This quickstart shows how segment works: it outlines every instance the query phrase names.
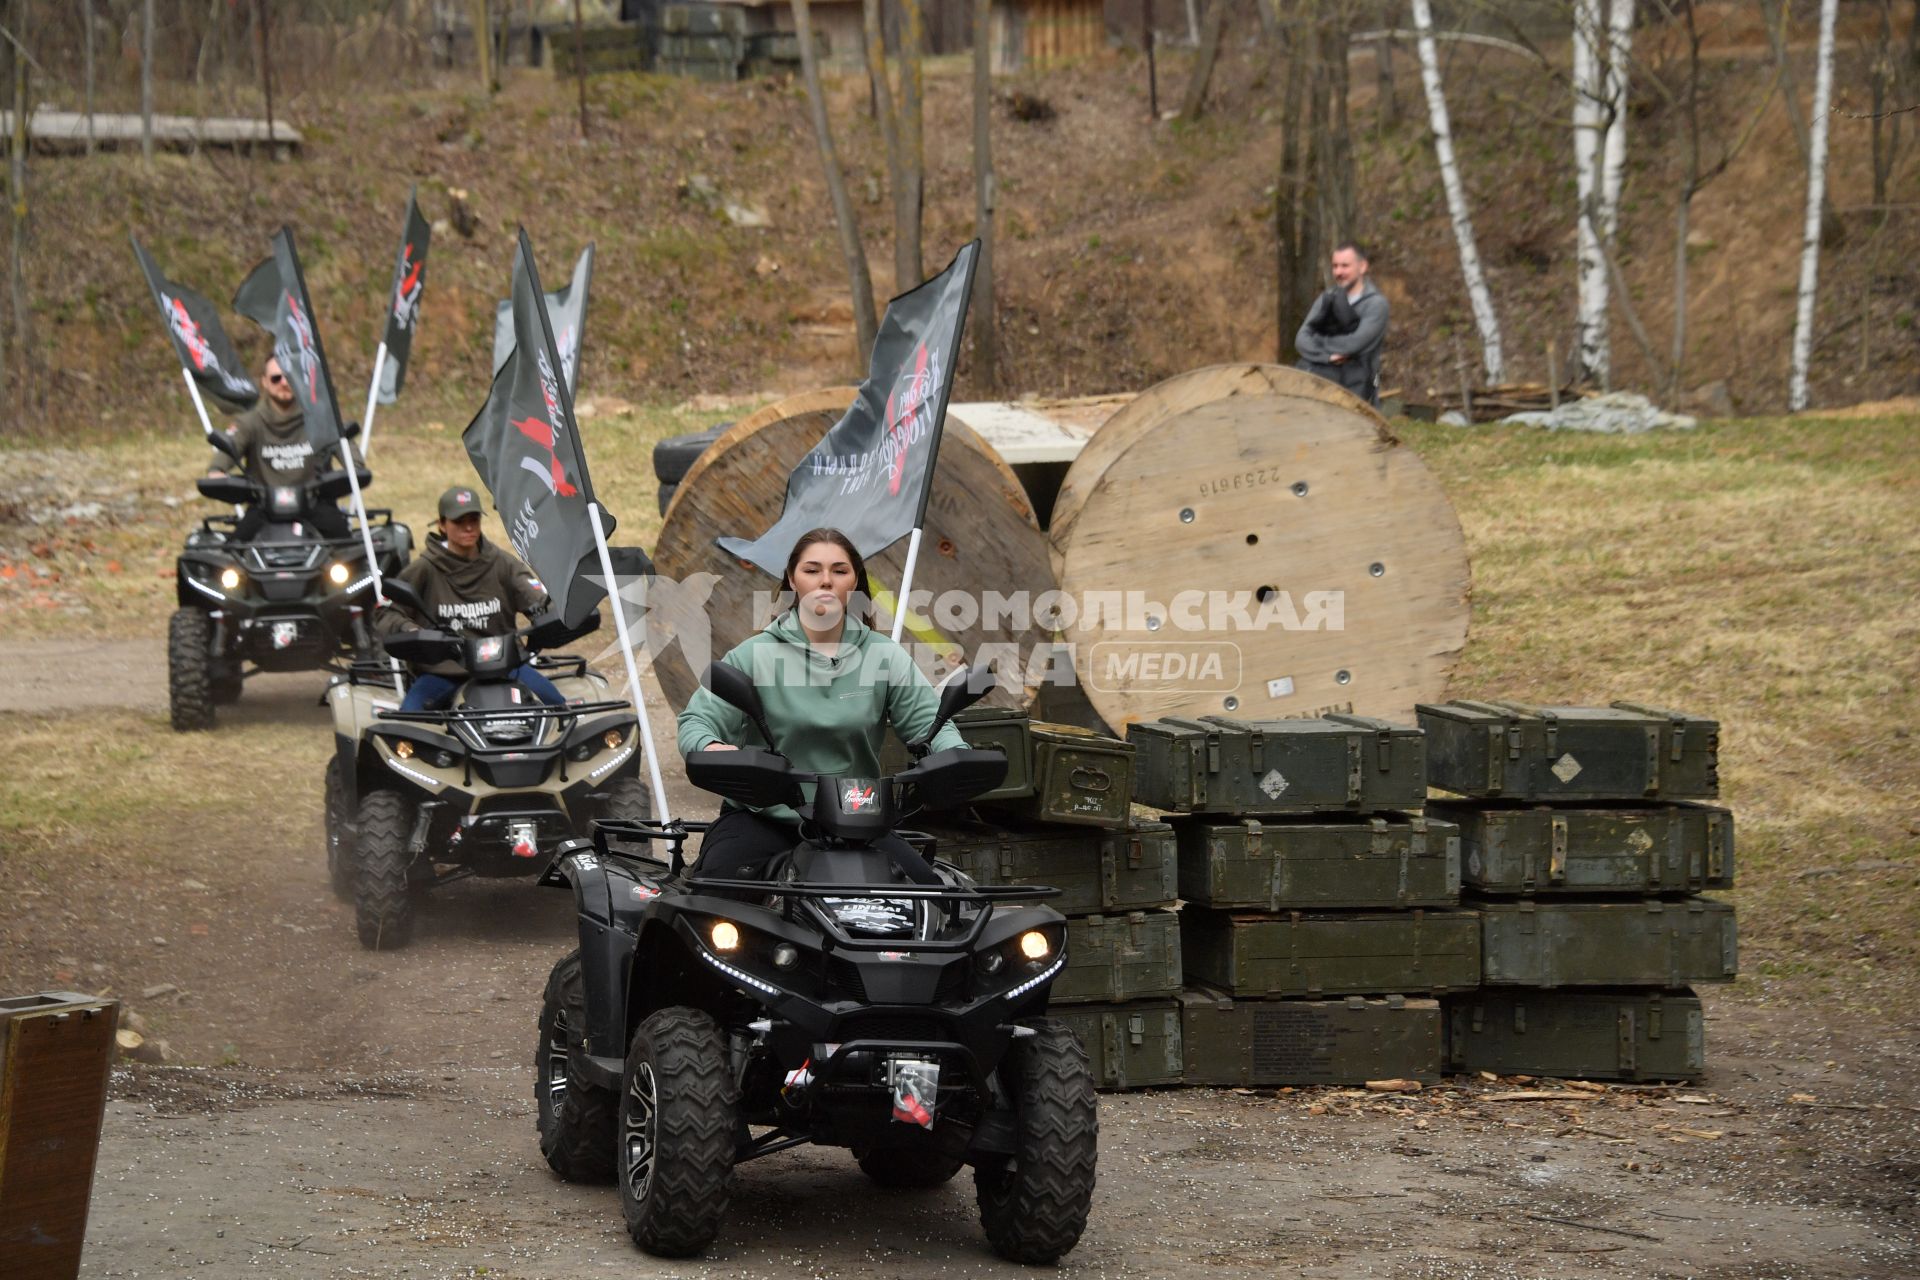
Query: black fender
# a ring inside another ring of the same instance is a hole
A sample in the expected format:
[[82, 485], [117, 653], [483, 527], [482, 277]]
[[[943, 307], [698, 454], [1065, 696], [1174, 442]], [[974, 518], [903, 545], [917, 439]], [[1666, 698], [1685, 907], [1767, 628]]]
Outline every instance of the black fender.
[[588, 1070], [618, 1078], [630, 1032], [627, 1016], [630, 979], [645, 911], [659, 891], [634, 870], [597, 852], [589, 840], [566, 841], [543, 883], [552, 884], [556, 878], [571, 886], [575, 898], [587, 1019], [583, 1035]]

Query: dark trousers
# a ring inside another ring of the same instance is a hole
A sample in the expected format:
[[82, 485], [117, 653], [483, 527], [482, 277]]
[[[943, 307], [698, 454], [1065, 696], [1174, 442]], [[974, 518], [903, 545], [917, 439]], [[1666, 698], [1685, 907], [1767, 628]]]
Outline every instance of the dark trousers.
[[[347, 516], [337, 508], [321, 505], [304, 514], [302, 522], [323, 538], [332, 539], [344, 539], [351, 535], [351, 527]], [[236, 527], [235, 537], [237, 541], [246, 542], [253, 540], [267, 523], [267, 514], [263, 505], [254, 505], [242, 515]]]
[[[747, 809], [723, 808], [703, 837], [699, 857], [690, 874], [723, 879], [765, 880], [770, 862], [803, 842], [799, 825], [780, 822]], [[911, 881], [936, 886], [942, 883], [930, 866], [905, 840], [894, 834], [876, 839], [873, 846], [886, 852]]]
[[[409, 711], [437, 710], [448, 702], [461, 683], [460, 679], [427, 672], [414, 675], [400, 710]], [[524, 664], [514, 670], [512, 679], [539, 701], [548, 705], [564, 705], [565, 698], [546, 676], [530, 665]]]

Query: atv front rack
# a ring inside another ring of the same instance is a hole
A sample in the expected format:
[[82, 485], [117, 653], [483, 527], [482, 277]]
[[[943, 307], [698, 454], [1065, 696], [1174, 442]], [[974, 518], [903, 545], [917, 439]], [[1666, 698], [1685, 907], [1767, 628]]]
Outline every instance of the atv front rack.
[[[457, 708], [418, 711], [378, 708], [374, 714], [375, 722], [389, 724], [418, 724], [441, 729], [460, 745], [464, 786], [471, 786], [475, 758], [494, 760], [507, 755], [535, 749], [530, 742], [491, 744], [483, 732], [476, 728], [475, 734], [482, 742], [477, 743], [454, 731], [457, 725], [478, 725], [497, 720], [535, 721], [546, 720], [575, 720], [585, 716], [631, 710], [632, 704], [621, 699], [551, 705], [536, 701], [517, 707], [488, 710]], [[561, 750], [559, 757], [561, 783], [569, 782], [567, 754]], [[542, 750], [557, 747], [554, 742], [536, 748]]]

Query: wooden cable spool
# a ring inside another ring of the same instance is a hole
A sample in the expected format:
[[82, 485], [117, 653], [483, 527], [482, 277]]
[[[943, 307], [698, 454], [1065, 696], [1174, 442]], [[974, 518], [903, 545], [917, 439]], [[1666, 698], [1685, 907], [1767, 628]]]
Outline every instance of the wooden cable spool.
[[[1007, 464], [963, 422], [949, 412], [941, 442], [912, 590], [953, 601], [957, 610], [925, 609], [930, 627], [902, 635], [933, 679], [959, 654], [972, 661], [999, 655], [1002, 674], [1012, 676], [1049, 637], [1026, 610], [983, 617], [985, 592], [1038, 596], [1054, 588], [1045, 539], [1021, 484]], [[658, 574], [684, 582], [703, 572], [716, 577], [704, 614], [711, 627], [711, 657], [718, 658], [765, 623], [755, 612], [756, 592], [771, 596], [780, 590], [777, 580], [725, 552], [713, 540], [722, 535], [753, 537], [770, 527], [782, 511], [789, 474], [856, 398], [857, 390], [848, 386], [797, 394], [760, 409], [722, 434], [690, 467], [667, 510], [653, 558]], [[683, 708], [698, 682], [681, 645], [656, 651], [655, 670], [671, 705]], [[902, 578], [909, 539], [904, 538], [866, 564], [878, 601], [890, 601]], [[988, 696], [989, 704], [1021, 705], [1028, 695], [1002, 687]]]
[[[1112, 729], [1167, 715], [1278, 719], [1342, 710], [1411, 722], [1416, 701], [1441, 700], [1469, 627], [1470, 568], [1459, 521], [1439, 483], [1370, 406], [1325, 380], [1279, 366], [1235, 365], [1197, 369], [1149, 388], [1109, 419], [1074, 460], [1054, 507], [1049, 536], [1052, 564], [1064, 594], [1079, 603], [1080, 614], [1061, 638], [1074, 642], [1074, 668], [1090, 703]], [[1088, 616], [1097, 593], [1134, 593], [1137, 606]], [[1245, 593], [1246, 622], [1235, 610], [1235, 593]]]

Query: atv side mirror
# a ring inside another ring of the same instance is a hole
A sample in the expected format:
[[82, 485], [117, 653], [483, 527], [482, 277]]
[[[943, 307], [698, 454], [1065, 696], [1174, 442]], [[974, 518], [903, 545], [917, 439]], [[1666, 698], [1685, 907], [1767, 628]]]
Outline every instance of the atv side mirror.
[[539, 651], [558, 648], [597, 630], [600, 624], [600, 616], [597, 610], [589, 614], [576, 626], [568, 627], [558, 610], [549, 610], [536, 617], [521, 633], [526, 637], [526, 648], [532, 651]]
[[383, 579], [380, 592], [391, 602], [401, 605], [423, 617], [430, 617], [431, 613], [427, 605], [411, 584], [400, 578], [391, 575]]
[[720, 660], [709, 665], [704, 683], [713, 694], [743, 713], [758, 730], [770, 747], [776, 743], [766, 720], [764, 708], [752, 679], [737, 668]]
[[238, 444], [231, 437], [224, 433], [210, 430], [207, 434], [208, 442], [218, 451], [224, 453], [235, 462], [239, 463], [243, 461]]
[[961, 667], [941, 685], [936, 718], [922, 743], [928, 743], [958, 713], [977, 702], [995, 687], [998, 679], [991, 668]]
[[348, 421], [340, 427], [340, 436], [344, 439], [352, 439], [358, 437], [361, 433], [361, 423], [357, 421]]
[[895, 784], [913, 787], [913, 798], [919, 807], [937, 810], [954, 808], [1003, 784], [1008, 768], [1008, 758], [1000, 751], [954, 748], [930, 754], [910, 769], [895, 775]]

